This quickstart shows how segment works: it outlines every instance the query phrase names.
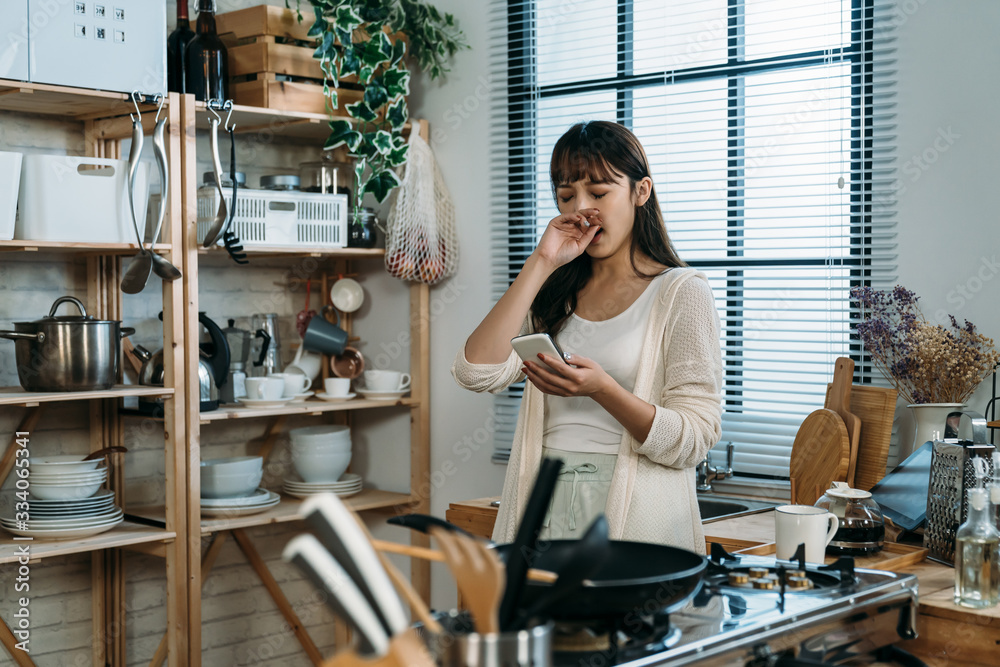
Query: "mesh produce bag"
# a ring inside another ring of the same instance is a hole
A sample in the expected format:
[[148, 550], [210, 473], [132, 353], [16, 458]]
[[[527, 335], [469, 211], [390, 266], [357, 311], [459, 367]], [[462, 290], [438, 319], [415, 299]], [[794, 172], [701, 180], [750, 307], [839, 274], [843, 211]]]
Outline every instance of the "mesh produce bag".
[[455, 225], [454, 207], [429, 145], [420, 135], [421, 121], [414, 121], [411, 129], [409, 154], [394, 202], [389, 211], [386, 228], [386, 245], [385, 264], [388, 272], [399, 279], [424, 283], [432, 285], [454, 274], [458, 267], [459, 251]]

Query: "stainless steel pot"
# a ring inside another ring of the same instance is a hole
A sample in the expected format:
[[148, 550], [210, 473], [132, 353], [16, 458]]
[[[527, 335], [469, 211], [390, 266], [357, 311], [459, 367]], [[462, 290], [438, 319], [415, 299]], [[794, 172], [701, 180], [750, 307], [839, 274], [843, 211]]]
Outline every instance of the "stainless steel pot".
[[[15, 331], [0, 331], [0, 337], [15, 340], [15, 355], [20, 385], [26, 390], [43, 392], [103, 390], [111, 388], [118, 380], [122, 338], [136, 332], [132, 327], [121, 327], [121, 321], [98, 320], [88, 315], [82, 302], [72, 296], [63, 296], [55, 301], [47, 316], [32, 322], [14, 322]], [[72, 302], [80, 310], [80, 316], [55, 316], [56, 311], [63, 302]]]

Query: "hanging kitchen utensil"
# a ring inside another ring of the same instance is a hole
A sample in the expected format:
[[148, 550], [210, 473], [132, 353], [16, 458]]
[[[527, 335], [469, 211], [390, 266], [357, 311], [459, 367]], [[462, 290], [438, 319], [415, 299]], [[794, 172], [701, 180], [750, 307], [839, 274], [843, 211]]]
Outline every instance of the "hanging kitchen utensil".
[[537, 552], [535, 548], [538, 536], [549, 507], [556, 480], [563, 462], [559, 459], [543, 458], [518, 529], [507, 561], [506, 574], [506, 588], [500, 605], [499, 618], [500, 628], [505, 631], [512, 626], [525, 584], [527, 571], [536, 566], [534, 562]]
[[105, 457], [109, 454], [114, 453], [127, 453], [128, 449], [123, 446], [109, 446], [95, 451], [89, 454], [82, 459], [83, 461], [87, 461]]
[[135, 213], [135, 186], [137, 169], [144, 142], [144, 133], [141, 120], [141, 112], [138, 105], [139, 95], [138, 91], [133, 91], [131, 98], [135, 107], [136, 115], [130, 115], [132, 122], [132, 138], [128, 162], [128, 177], [127, 188], [130, 212], [139, 250], [137, 254], [133, 257], [121, 280], [120, 289], [127, 294], [137, 294], [144, 289], [152, 270], [152, 259], [145, 249], [142, 236]]
[[456, 525], [434, 516], [423, 514], [415, 513], [391, 517], [385, 521], [391, 525], [397, 525], [412, 529], [427, 534], [431, 528], [436, 527], [470, 537], [475, 539], [473, 535]]
[[171, 282], [181, 277], [181, 272], [170, 261], [154, 252], [154, 247], [158, 240], [165, 217], [168, 205], [170, 187], [168, 162], [165, 137], [165, 131], [167, 116], [160, 118], [165, 97], [161, 95], [156, 117], [156, 123], [153, 134], [154, 154], [160, 177], [161, 189], [160, 202], [156, 225], [152, 235], [148, 251], [151, 259], [153, 272], [164, 281]]
[[213, 116], [210, 120], [210, 145], [213, 164], [214, 182], [219, 198], [219, 205], [216, 216], [203, 241], [203, 247], [209, 248], [216, 244], [227, 221], [228, 211], [222, 184], [222, 173], [221, 160], [219, 148], [218, 132], [222, 119], [211, 100], [207, 105], [207, 109]]
[[610, 556], [610, 545], [608, 539], [608, 524], [605, 516], [602, 514], [597, 516], [586, 532], [579, 540], [575, 555], [557, 572], [558, 579], [549, 590], [538, 597], [533, 603], [518, 614], [516, 625], [518, 629], [527, 627], [529, 621], [533, 618], [547, 615], [548, 609], [557, 605], [574, 592], [588, 579], [599, 571]]
[[307, 278], [305, 307], [296, 315], [296, 328], [301, 338], [304, 337], [310, 320], [317, 314], [315, 310], [309, 308], [310, 303], [311, 285], [311, 278]]
[[232, 194], [228, 219], [222, 234], [224, 245], [231, 258], [238, 264], [249, 264], [247, 256], [239, 238], [233, 230], [234, 220], [237, 208], [237, 197], [238, 185], [236, 175], [237, 171], [236, 164], [235, 124], [229, 125], [229, 120], [232, 113], [232, 107], [231, 102], [226, 102], [229, 106], [229, 114], [226, 121], [226, 126], [230, 139], [230, 177], [232, 181]]
[[432, 527], [429, 532], [438, 542], [445, 557], [462, 598], [474, 621], [477, 632], [481, 634], [499, 633], [500, 629], [498, 614], [500, 601], [504, 594], [505, 584], [505, 570], [495, 552], [475, 539], [437, 527]]
[[850, 411], [850, 402], [855, 362], [848, 357], [841, 357], [836, 360], [833, 381], [831, 389], [828, 393], [824, 408], [834, 410], [842, 419], [847, 429], [850, 444], [849, 463], [845, 481], [849, 487], [853, 487], [858, 456], [861, 427], [861, 419]]
[[850, 440], [844, 422], [836, 412], [828, 409], [818, 409], [809, 414], [802, 423], [795, 437], [790, 456], [791, 503], [813, 505], [832, 481], [845, 479], [849, 465], [850, 451]]

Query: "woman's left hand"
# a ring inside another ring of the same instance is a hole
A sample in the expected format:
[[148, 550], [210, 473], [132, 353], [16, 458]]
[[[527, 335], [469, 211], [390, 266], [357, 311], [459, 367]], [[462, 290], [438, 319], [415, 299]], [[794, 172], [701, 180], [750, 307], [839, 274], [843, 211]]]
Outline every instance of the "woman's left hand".
[[595, 361], [579, 355], [570, 355], [568, 362], [550, 355], [538, 354], [540, 362], [524, 362], [522, 369], [531, 383], [544, 393], [560, 397], [581, 396], [591, 396], [605, 389], [615, 382]]

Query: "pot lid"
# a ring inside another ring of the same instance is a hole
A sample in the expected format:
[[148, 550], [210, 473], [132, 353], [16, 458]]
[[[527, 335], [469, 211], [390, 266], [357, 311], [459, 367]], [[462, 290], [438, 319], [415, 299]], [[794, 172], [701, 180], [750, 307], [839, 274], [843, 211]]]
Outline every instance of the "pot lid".
[[868, 491], [851, 488], [846, 482], [832, 482], [831, 488], [826, 491], [826, 494], [833, 497], [858, 500], [856, 499], [862, 499], [871, 498], [872, 494]]
[[[57, 299], [53, 304], [48, 314], [40, 319], [29, 322], [14, 322], [18, 325], [34, 325], [50, 323], [100, 324], [111, 323], [120, 323], [119, 321], [109, 320], [99, 320], [87, 314], [86, 309], [82, 302], [77, 298], [70, 296], [64, 296]], [[55, 314], [60, 305], [64, 303], [70, 303], [76, 306], [79, 311], [79, 315], [57, 315]]]

